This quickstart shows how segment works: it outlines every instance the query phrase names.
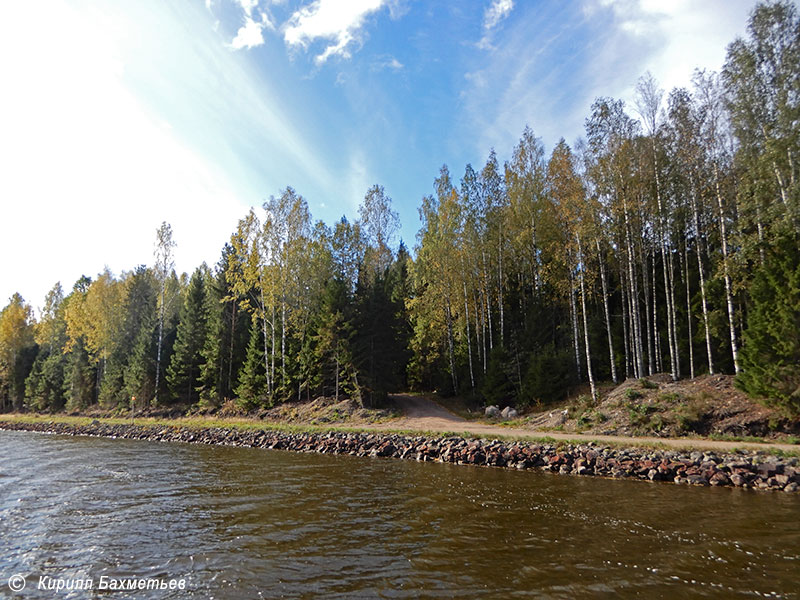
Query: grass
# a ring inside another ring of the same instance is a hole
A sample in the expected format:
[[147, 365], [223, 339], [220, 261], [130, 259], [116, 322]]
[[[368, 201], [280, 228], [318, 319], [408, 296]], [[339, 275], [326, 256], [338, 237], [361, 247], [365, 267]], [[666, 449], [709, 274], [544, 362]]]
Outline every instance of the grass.
[[[665, 451], [690, 451], [703, 448], [702, 442], [710, 438], [678, 438], [683, 444], [677, 447], [660, 442], [641, 441], [636, 438], [618, 442], [586, 437], [559, 439], [546, 435], [508, 435], [500, 432], [489, 435], [468, 432], [417, 430], [387, 428], [378, 430], [366, 427], [348, 427], [266, 422], [251, 418], [237, 417], [224, 418], [195, 416], [170, 419], [150, 417], [135, 418], [134, 424], [140, 426], [181, 427], [198, 430], [215, 428], [248, 431], [256, 430], [281, 432], [291, 434], [351, 433], [397, 435], [445, 439], [451, 437], [474, 439], [496, 440], [507, 443], [522, 442], [556, 445], [587, 445], [591, 443], [601, 447], [622, 449], [627, 448], [644, 448]], [[27, 414], [1, 414], [0, 422], [35, 423], [62, 423], [75, 426], [86, 426], [96, 421], [106, 425], [131, 425], [131, 418]], [[800, 449], [787, 451], [766, 445], [758, 451], [781, 457], [800, 457]], [[740, 441], [746, 443], [763, 443], [762, 438], [723, 439], [719, 441]], [[792, 438], [791, 444], [800, 444], [800, 439]], [[727, 453], [736, 452], [735, 448], [723, 451]], [[553, 431], [564, 429], [556, 427]]]

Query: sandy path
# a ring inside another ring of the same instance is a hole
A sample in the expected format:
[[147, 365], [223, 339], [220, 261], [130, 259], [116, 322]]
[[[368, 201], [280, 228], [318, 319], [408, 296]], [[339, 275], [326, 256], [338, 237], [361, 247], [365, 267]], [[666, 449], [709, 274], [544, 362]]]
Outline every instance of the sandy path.
[[466, 420], [450, 412], [432, 400], [412, 395], [399, 394], [391, 397], [403, 412], [404, 417], [374, 426], [375, 429], [400, 429], [404, 430], [465, 433], [481, 437], [503, 436], [526, 437], [548, 437], [560, 440], [580, 440], [622, 444], [660, 444], [676, 448], [708, 449], [720, 451], [730, 451], [741, 448], [768, 450], [800, 451], [800, 446], [782, 443], [771, 443], [739, 442], [681, 438], [637, 437], [602, 435], [587, 435], [538, 430], [530, 428], [511, 428]]

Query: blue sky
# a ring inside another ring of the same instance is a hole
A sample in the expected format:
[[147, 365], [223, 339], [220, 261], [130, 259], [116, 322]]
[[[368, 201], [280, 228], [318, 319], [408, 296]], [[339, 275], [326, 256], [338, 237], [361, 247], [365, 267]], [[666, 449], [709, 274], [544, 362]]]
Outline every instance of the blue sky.
[[6, 5], [0, 28], [0, 73], [4, 91], [0, 98], [0, 204], [1, 306], [15, 290], [38, 308], [47, 290], [60, 279], [66, 291], [82, 273], [93, 276], [107, 265], [115, 274], [152, 261], [155, 229], [165, 219], [175, 230], [177, 268], [189, 272], [204, 260], [213, 265], [241, 216], [289, 184], [306, 198], [315, 218], [330, 223], [345, 214], [352, 219], [369, 185], [383, 184], [401, 217], [403, 239], [412, 247], [418, 226], [417, 206], [444, 162], [458, 179], [468, 161], [480, 169], [492, 147], [506, 160], [527, 123], [550, 150], [561, 135], [571, 143], [580, 135], [594, 97], [611, 96], [631, 101], [637, 78], [649, 69], [666, 89], [688, 84], [694, 67], [720, 69], [728, 42], [745, 31], [747, 17], [755, 2], [742, 0], [463, 0], [457, 1], [371, 0], [43, 0]]

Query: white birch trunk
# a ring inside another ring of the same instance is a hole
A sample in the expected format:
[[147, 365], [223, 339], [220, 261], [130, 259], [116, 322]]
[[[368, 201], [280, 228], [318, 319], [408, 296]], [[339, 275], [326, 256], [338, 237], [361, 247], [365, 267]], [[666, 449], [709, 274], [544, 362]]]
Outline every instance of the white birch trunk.
[[702, 246], [700, 234], [699, 211], [694, 189], [690, 195], [693, 214], [694, 232], [697, 246], [696, 251], [698, 264], [700, 283], [703, 318], [704, 324], [709, 374], [714, 375], [714, 369], [711, 345], [709, 320], [705, 284], [705, 280], [704, 265], [702, 255]]
[[605, 268], [600, 246], [599, 239], [595, 239], [600, 266], [601, 284], [602, 288], [604, 315], [606, 324], [610, 362], [612, 379], [614, 383], [618, 382], [613, 344], [608, 297], [608, 292]]
[[723, 254], [723, 265], [725, 288], [732, 356], [734, 364], [735, 374], [740, 373], [740, 367], [738, 357], [738, 345], [736, 337], [734, 308], [733, 303], [731, 279], [729, 269], [729, 262], [727, 240], [727, 232], [726, 228], [722, 196], [720, 186], [718, 168], [715, 162], [714, 166], [716, 194], [718, 207], [722, 250]]
[[579, 281], [580, 285], [581, 306], [583, 318], [584, 341], [585, 347], [587, 366], [587, 370], [593, 402], [597, 402], [598, 398], [592, 369], [590, 345], [588, 331], [588, 324], [586, 310], [584, 272], [586, 267], [579, 235], [576, 232], [576, 238], [578, 249], [579, 260], [581, 264], [580, 277]]

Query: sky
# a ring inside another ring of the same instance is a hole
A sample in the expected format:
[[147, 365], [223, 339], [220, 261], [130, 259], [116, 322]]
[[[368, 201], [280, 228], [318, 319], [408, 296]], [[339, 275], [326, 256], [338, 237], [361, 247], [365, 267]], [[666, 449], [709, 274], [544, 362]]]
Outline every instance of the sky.
[[0, 35], [0, 308], [17, 291], [38, 311], [48, 290], [59, 281], [67, 293], [82, 274], [94, 277], [106, 267], [118, 275], [141, 264], [152, 265], [156, 230], [164, 220], [174, 228], [176, 270], [189, 273], [204, 261], [213, 266], [241, 217], [290, 185], [307, 200], [313, 216], [330, 224], [344, 216], [353, 221], [369, 186], [380, 183], [391, 198], [403, 225], [397, 236], [414, 248], [420, 198], [433, 192], [433, 181], [444, 163], [458, 181], [468, 162], [479, 170], [493, 147], [501, 161], [508, 159], [526, 124], [541, 138], [548, 153], [561, 137], [574, 144], [596, 96], [622, 98], [632, 109], [637, 79], [649, 69], [664, 89], [689, 85], [694, 68], [720, 70], [728, 43], [744, 33], [754, 1], [743, 0], [315, 0], [40, 0], [4, 4]]

